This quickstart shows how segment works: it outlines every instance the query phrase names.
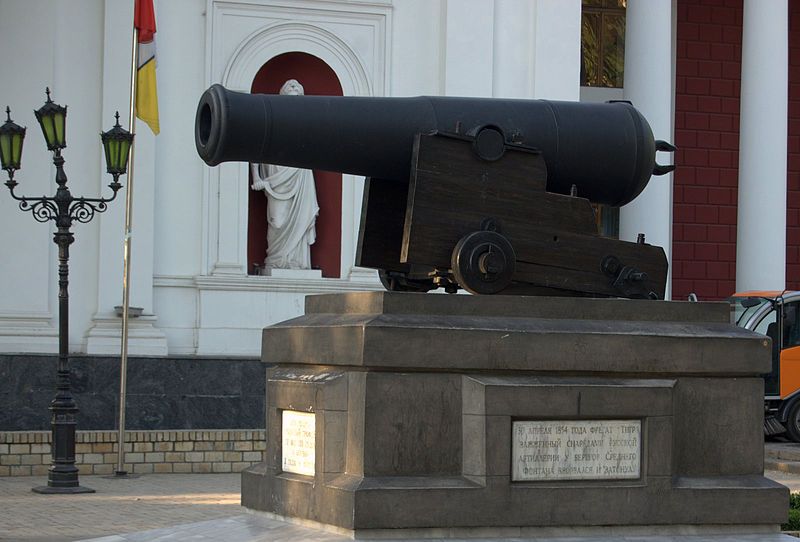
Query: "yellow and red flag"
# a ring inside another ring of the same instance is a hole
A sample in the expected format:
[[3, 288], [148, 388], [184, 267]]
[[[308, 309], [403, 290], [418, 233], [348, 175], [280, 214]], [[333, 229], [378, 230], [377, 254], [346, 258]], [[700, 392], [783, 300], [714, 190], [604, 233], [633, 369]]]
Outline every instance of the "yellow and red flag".
[[134, 25], [138, 32], [138, 62], [135, 107], [137, 117], [147, 123], [156, 136], [160, 131], [156, 80], [156, 55], [155, 38], [156, 26], [153, 0], [135, 0]]

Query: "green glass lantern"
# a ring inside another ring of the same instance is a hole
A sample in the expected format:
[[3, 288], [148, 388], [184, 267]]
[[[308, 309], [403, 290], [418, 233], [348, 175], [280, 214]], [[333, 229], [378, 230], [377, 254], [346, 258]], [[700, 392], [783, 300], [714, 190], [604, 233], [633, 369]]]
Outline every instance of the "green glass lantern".
[[101, 138], [105, 153], [107, 172], [116, 176], [126, 174], [130, 148], [134, 137], [135, 136], [119, 125], [119, 113], [115, 112], [116, 124], [109, 130], [101, 134]]
[[12, 121], [10, 115], [10, 108], [6, 107], [7, 120], [0, 128], [0, 161], [3, 169], [11, 173], [21, 167], [21, 157], [26, 128], [21, 127]]
[[47, 144], [48, 150], [53, 151], [59, 150], [66, 147], [65, 136], [65, 120], [67, 112], [67, 107], [56, 104], [50, 99], [50, 88], [46, 89], [47, 98], [46, 103], [38, 110], [34, 112], [43, 132]]

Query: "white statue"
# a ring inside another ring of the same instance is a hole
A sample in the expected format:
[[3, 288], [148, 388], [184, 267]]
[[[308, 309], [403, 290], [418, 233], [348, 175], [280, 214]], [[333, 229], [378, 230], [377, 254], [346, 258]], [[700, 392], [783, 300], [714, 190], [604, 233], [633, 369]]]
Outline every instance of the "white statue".
[[[298, 168], [255, 163], [251, 165], [253, 177], [252, 190], [263, 190], [267, 196], [268, 246], [264, 269], [311, 269], [310, 247], [316, 240], [315, 222], [319, 209], [312, 171]], [[280, 95], [304, 95], [304, 90], [298, 81], [291, 79], [284, 83], [280, 90]]]

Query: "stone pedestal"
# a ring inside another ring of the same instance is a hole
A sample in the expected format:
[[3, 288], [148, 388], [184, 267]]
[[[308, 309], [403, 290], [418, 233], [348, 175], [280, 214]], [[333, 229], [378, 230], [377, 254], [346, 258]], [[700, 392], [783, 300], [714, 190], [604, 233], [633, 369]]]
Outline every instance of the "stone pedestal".
[[[740, 526], [742, 532], [771, 532], [787, 517], [788, 491], [763, 476], [763, 382], [758, 375], [769, 371], [770, 347], [766, 339], [731, 325], [726, 304], [599, 299], [485, 296], [481, 297], [376, 292], [307, 297], [306, 315], [263, 330], [263, 362], [276, 364], [267, 373], [267, 460], [242, 474], [242, 504], [249, 508], [369, 534], [390, 528], [396, 534], [480, 528], [525, 535], [526, 529], [599, 526], [670, 526], [712, 532], [715, 526]], [[286, 411], [314, 414], [310, 416], [284, 416]]]

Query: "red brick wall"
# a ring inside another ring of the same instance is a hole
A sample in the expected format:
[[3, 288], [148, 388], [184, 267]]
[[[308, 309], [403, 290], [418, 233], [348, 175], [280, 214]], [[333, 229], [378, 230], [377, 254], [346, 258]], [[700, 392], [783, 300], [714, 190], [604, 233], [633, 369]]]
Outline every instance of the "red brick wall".
[[673, 299], [685, 299], [690, 292], [695, 292], [702, 299], [722, 299], [735, 291], [735, 276], [739, 126], [739, 104], [742, 24], [742, 0], [677, 0], [677, 46], [675, 142], [679, 150], [674, 158], [678, 166], [674, 175], [673, 242]]
[[800, 289], [800, 2], [792, 1], [789, 4], [789, 85], [788, 122], [788, 163], [787, 182], [788, 186], [787, 203], [787, 251], [786, 258], [787, 264], [786, 275], [787, 289]]

